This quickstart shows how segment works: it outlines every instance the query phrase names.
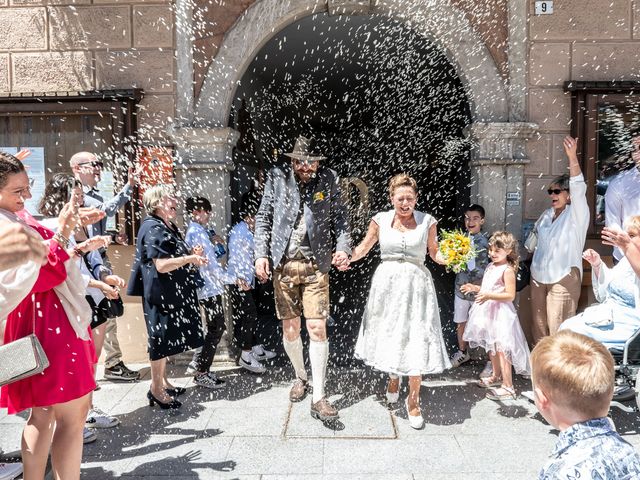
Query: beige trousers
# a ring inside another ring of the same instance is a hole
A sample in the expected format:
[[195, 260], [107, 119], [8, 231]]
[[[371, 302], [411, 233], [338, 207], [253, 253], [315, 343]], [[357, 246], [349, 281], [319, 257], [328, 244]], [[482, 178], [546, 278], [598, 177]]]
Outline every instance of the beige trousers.
[[545, 336], [556, 334], [563, 321], [575, 315], [581, 291], [581, 279], [578, 267], [573, 267], [570, 272], [557, 283], [547, 284], [536, 282], [532, 277], [531, 282], [531, 295], [532, 317], [531, 333], [535, 344]]
[[105, 368], [112, 368], [122, 360], [122, 351], [121, 351], [117, 335], [117, 318], [106, 320], [105, 339], [103, 349], [105, 356]]

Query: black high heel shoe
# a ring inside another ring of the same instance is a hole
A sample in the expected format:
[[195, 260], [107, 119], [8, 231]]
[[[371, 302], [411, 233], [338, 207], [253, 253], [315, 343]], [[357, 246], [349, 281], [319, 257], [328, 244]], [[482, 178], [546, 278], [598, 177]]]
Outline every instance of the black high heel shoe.
[[175, 409], [180, 408], [182, 404], [178, 400], [172, 399], [169, 403], [164, 403], [158, 400], [151, 392], [150, 389], [147, 394], [147, 397], [149, 401], [149, 406], [152, 407], [156, 404], [162, 409]]
[[169, 395], [173, 397], [176, 397], [185, 393], [186, 392], [186, 388], [180, 387], [173, 387], [175, 388], [171, 388], [165, 389], [165, 392]]

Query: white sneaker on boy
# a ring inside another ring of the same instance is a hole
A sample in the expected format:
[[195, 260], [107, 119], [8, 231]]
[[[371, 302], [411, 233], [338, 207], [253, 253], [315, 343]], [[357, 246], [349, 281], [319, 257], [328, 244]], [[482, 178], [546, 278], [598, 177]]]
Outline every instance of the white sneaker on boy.
[[458, 367], [464, 363], [469, 361], [470, 360], [470, 356], [466, 351], [458, 350], [457, 352], [453, 354], [450, 360], [451, 363], [453, 368], [457, 368]]
[[266, 371], [266, 367], [261, 363], [258, 360], [255, 356], [251, 351], [243, 351], [240, 357], [239, 361], [239, 365], [251, 372], [256, 373], [263, 373]]
[[264, 349], [263, 345], [256, 345], [252, 347], [251, 353], [257, 361], [270, 360], [278, 355], [274, 352]]

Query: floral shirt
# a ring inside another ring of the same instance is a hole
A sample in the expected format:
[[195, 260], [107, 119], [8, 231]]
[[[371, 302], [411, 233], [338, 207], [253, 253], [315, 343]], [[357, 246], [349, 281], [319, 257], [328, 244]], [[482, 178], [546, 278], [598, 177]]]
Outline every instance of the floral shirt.
[[551, 456], [551, 460], [544, 466], [539, 475], [539, 480], [561, 479], [566, 480], [628, 480], [640, 478], [640, 454], [616, 432], [612, 421], [606, 417], [602, 417], [575, 424], [560, 434], [554, 451]]

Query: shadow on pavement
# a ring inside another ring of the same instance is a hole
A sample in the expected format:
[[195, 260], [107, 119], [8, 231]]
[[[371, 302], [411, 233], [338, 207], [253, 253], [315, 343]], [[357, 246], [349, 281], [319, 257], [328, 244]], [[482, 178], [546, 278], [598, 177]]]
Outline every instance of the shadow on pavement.
[[[159, 460], [143, 463], [137, 466], [131, 471], [125, 474], [126, 477], [132, 477], [149, 478], [149, 472], [157, 471], [160, 472], [176, 472], [176, 476], [181, 478], [193, 476], [194, 478], [198, 478], [199, 470], [204, 469], [219, 472], [232, 472], [236, 466], [236, 462], [232, 461], [214, 462], [194, 462], [201, 457], [201, 452], [194, 450], [178, 456], [170, 456]], [[89, 480], [108, 480], [117, 478], [121, 478], [121, 474], [116, 474], [102, 467], [98, 466], [96, 467], [83, 467], [81, 474], [81, 478]]]

